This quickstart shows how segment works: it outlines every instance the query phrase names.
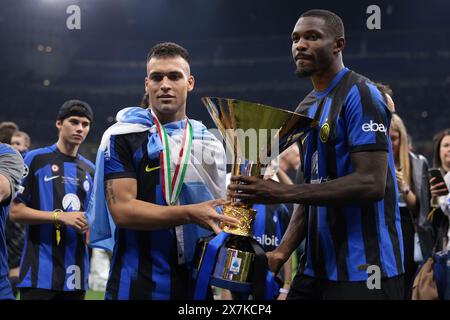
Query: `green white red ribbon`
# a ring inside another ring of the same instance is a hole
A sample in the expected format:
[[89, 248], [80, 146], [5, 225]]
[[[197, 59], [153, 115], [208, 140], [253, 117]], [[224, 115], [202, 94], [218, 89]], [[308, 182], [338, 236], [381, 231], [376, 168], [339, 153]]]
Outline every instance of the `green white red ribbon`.
[[163, 150], [160, 154], [160, 158], [161, 172], [163, 177], [162, 182], [162, 192], [167, 205], [174, 205], [177, 201], [182, 188], [188, 162], [190, 154], [193, 137], [193, 130], [190, 121], [186, 117], [186, 123], [183, 134], [182, 148], [180, 149], [179, 156], [175, 169], [173, 177], [171, 177], [170, 160], [170, 148], [167, 134], [163, 125], [159, 121], [156, 116], [152, 113], [154, 121], [160, 137], [163, 148]]

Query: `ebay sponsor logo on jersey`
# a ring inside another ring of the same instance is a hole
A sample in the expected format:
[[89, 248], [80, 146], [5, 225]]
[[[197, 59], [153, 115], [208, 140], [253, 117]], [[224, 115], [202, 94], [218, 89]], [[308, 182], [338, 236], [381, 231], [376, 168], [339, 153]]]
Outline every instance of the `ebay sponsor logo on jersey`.
[[362, 130], [365, 132], [381, 132], [386, 133], [387, 131], [387, 129], [385, 125], [381, 123], [376, 123], [371, 120], [369, 121], [371, 122], [362, 124]]

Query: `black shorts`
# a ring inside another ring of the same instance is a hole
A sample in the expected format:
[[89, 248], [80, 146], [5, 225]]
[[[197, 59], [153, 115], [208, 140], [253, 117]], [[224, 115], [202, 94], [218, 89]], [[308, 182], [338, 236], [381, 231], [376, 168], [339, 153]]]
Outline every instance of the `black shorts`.
[[34, 288], [20, 288], [20, 300], [85, 300], [85, 291], [78, 290], [76, 291], [57, 291], [44, 289]]
[[317, 279], [312, 277], [297, 273], [291, 285], [290, 291], [287, 296], [287, 300], [404, 300], [404, 275], [390, 278], [381, 279], [380, 284], [380, 289], [369, 289], [367, 285], [366, 281], [348, 282], [341, 282]]

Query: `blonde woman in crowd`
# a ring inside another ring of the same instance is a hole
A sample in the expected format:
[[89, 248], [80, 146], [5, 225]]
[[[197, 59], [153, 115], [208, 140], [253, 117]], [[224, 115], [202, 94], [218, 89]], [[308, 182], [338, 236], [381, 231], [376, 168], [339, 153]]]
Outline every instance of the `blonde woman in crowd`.
[[404, 124], [402, 120], [395, 112], [392, 116], [391, 125], [389, 132], [391, 140], [396, 170], [396, 174], [398, 189], [398, 200], [400, 211], [403, 238], [404, 250], [405, 284], [405, 298], [410, 299], [412, 283], [418, 264], [431, 254], [433, 246], [433, 231], [431, 223], [426, 219], [429, 211], [429, 200], [428, 165], [427, 161], [423, 156], [412, 153], [409, 148], [408, 135]]

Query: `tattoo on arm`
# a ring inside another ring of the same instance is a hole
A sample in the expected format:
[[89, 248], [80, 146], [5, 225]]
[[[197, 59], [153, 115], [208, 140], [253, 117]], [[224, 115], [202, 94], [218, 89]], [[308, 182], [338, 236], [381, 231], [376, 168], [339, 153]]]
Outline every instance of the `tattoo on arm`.
[[105, 188], [107, 200], [109, 205], [116, 204], [116, 198], [113, 191], [112, 184], [112, 180], [107, 180], [106, 183], [106, 188]]

